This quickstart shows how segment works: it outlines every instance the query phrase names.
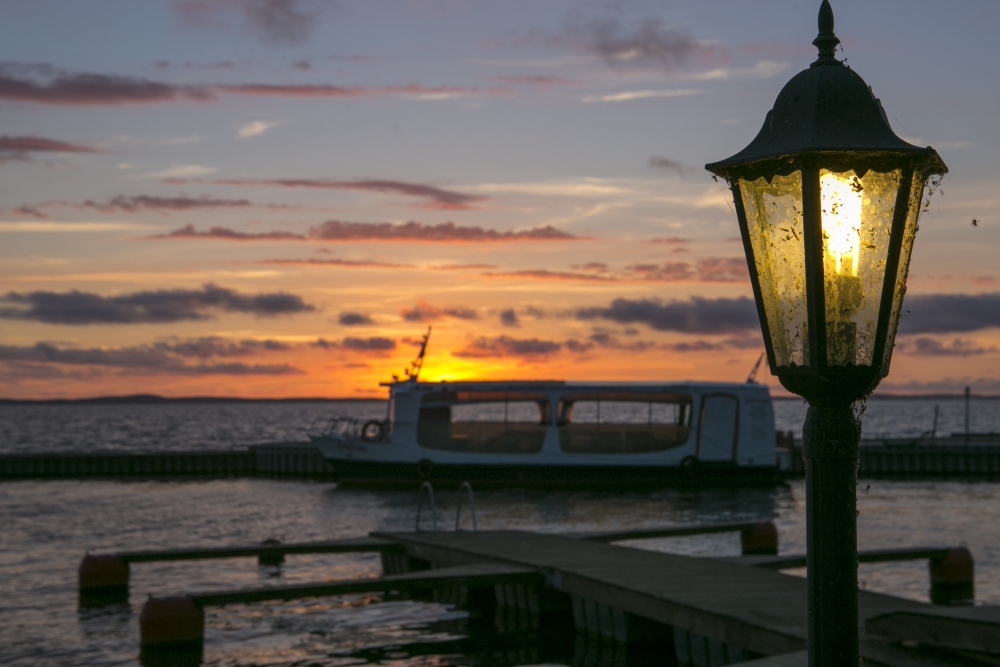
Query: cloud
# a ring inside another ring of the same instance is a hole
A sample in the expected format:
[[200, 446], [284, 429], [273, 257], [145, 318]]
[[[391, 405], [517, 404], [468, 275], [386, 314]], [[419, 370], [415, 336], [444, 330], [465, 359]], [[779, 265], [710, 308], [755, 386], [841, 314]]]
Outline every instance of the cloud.
[[[165, 234], [151, 237], [157, 239], [186, 238], [248, 241], [261, 240], [426, 242], [439, 243], [464, 242], [469, 243], [574, 240], [579, 238], [550, 226], [526, 230], [501, 232], [476, 226], [458, 226], [451, 222], [433, 225], [417, 222], [395, 223], [363, 223], [332, 220], [311, 228], [305, 235], [281, 231], [246, 233], [219, 226], [212, 227], [206, 231], [198, 231], [191, 223]], [[489, 265], [470, 264], [453, 267], [439, 267], [468, 269], [477, 268], [489, 268]], [[315, 263], [324, 263], [316, 259]], [[312, 260], [295, 260], [305, 262]]]
[[306, 41], [324, 13], [338, 6], [338, 2], [331, 0], [173, 0], [172, 6], [182, 20], [194, 26], [226, 27], [232, 19], [238, 16], [246, 26], [269, 43], [280, 45], [290, 45]]
[[117, 231], [143, 228], [140, 224], [125, 222], [86, 222], [64, 221], [11, 221], [9, 222], [0, 222], [0, 232], [45, 233], [76, 233]]
[[323, 84], [290, 84], [248, 83], [246, 84], [226, 84], [213, 86], [213, 90], [224, 93], [260, 96], [306, 98], [334, 98], [347, 99], [367, 97], [379, 95], [396, 95], [407, 98], [422, 100], [439, 100], [488, 94], [493, 95], [505, 94], [509, 92], [505, 87], [489, 87], [485, 88], [456, 86], [429, 86], [418, 84], [410, 84], [395, 86], [369, 87], [365, 86], [342, 86]]
[[920, 337], [910, 340], [898, 339], [896, 343], [896, 350], [911, 356], [955, 356], [962, 357], [982, 355], [999, 352], [995, 346], [983, 347], [972, 341], [954, 339], [947, 345], [938, 340], [927, 337]]
[[559, 352], [563, 346], [560, 342], [541, 340], [536, 338], [526, 339], [517, 339], [506, 336], [491, 337], [480, 337], [469, 343], [465, 348], [451, 353], [452, 356], [463, 358], [496, 358], [519, 357], [531, 359], [540, 359], [548, 357]]
[[632, 300], [624, 298], [615, 299], [608, 307], [579, 308], [575, 313], [575, 317], [580, 320], [606, 319], [621, 324], [644, 324], [658, 331], [671, 331], [683, 333], [721, 334], [752, 330], [759, 328], [758, 314], [753, 300], [745, 297], [708, 299], [695, 297], [690, 300], [665, 302], [658, 299], [646, 299]]
[[208, 88], [196, 86], [182, 86], [129, 77], [86, 73], [69, 73], [57, 70], [47, 65], [32, 65], [4, 64], [0, 67], [0, 99], [56, 105], [111, 105], [167, 102], [181, 99], [201, 102], [212, 101], [216, 98]]
[[404, 320], [414, 322], [426, 322], [438, 320], [447, 317], [466, 320], [473, 320], [478, 319], [478, 315], [476, 311], [463, 306], [450, 306], [438, 307], [421, 300], [412, 308], [406, 309], [402, 309], [401, 314]]
[[[463, 210], [473, 208], [472, 204], [488, 200], [485, 196], [471, 195], [427, 185], [400, 181], [369, 179], [342, 181], [326, 179], [219, 179], [201, 182], [217, 185], [260, 187], [306, 188], [391, 193], [420, 198], [430, 199], [428, 203], [420, 207], [444, 210]], [[187, 184], [191, 181], [173, 180], [170, 184]]]
[[238, 138], [244, 139], [259, 136], [271, 128], [284, 124], [280, 122], [257, 121], [253, 121], [242, 124], [237, 133]]
[[206, 175], [216, 172], [217, 168], [200, 165], [174, 165], [167, 169], [159, 171], [143, 174], [141, 178], [163, 179], [168, 181], [172, 179], [182, 179]]
[[370, 315], [364, 313], [354, 312], [341, 312], [338, 317], [339, 325], [348, 326], [373, 325], [374, 322]]
[[665, 157], [658, 156], [654, 156], [650, 158], [648, 163], [649, 167], [663, 171], [674, 173], [680, 177], [690, 170], [681, 163]]
[[587, 52], [599, 56], [609, 65], [616, 68], [631, 67], [655, 67], [671, 70], [689, 60], [692, 56], [710, 51], [688, 34], [670, 27], [658, 18], [647, 18], [629, 29], [616, 19], [601, 19], [578, 24], [571, 28], [570, 34], [583, 39], [582, 46]]
[[1000, 326], [1000, 293], [975, 295], [951, 294], [907, 295], [905, 299], [899, 329], [900, 335], [927, 333], [965, 332]]
[[490, 271], [479, 274], [486, 278], [500, 278], [597, 282], [726, 282], [738, 283], [748, 282], [749, 276], [746, 261], [742, 258], [720, 258], [710, 257], [697, 260], [693, 265], [688, 262], [639, 263], [628, 265], [619, 271], [608, 271], [605, 265], [597, 263], [575, 267], [583, 270], [571, 271], [554, 271], [546, 269], [531, 269], [508, 271]]
[[259, 264], [276, 265], [333, 266], [351, 268], [374, 268], [383, 269], [387, 268], [398, 269], [413, 269], [418, 267], [412, 264], [392, 263], [369, 260], [352, 260], [337, 258], [321, 259], [309, 258], [307, 259], [283, 259], [261, 260]]
[[506, 309], [500, 312], [500, 321], [503, 326], [512, 327], [520, 327], [520, 323], [516, 313], [513, 309]]
[[550, 226], [518, 231], [500, 232], [475, 226], [458, 226], [451, 222], [434, 225], [411, 221], [403, 224], [381, 223], [364, 223], [344, 222], [332, 220], [310, 230], [309, 237], [318, 240], [367, 240], [445, 242], [486, 242], [567, 240], [577, 238], [572, 235]]
[[247, 313], [260, 317], [269, 317], [315, 311], [315, 307], [306, 303], [298, 296], [282, 292], [262, 293], [250, 296], [209, 283], [200, 290], [167, 290], [145, 291], [109, 297], [77, 291], [62, 293], [39, 291], [28, 293], [9, 292], [0, 299], [0, 318], [37, 321], [46, 323], [71, 325], [162, 323], [211, 319], [216, 312]]
[[351, 337], [347, 337], [339, 341], [328, 341], [322, 338], [317, 339], [312, 345], [324, 349], [345, 349], [355, 351], [383, 353], [396, 349], [397, 345], [395, 340], [383, 337], [357, 338]]
[[102, 203], [89, 200], [85, 201], [81, 206], [98, 210], [104, 212], [135, 212], [141, 210], [185, 211], [189, 210], [249, 207], [253, 205], [247, 199], [217, 199], [208, 197], [194, 198], [185, 197], [125, 196], [119, 195]]
[[100, 150], [87, 146], [33, 136], [16, 136], [2, 135], [0, 139], [0, 163], [11, 161], [30, 161], [30, 153], [40, 152], [61, 153], [100, 153]]
[[[125, 374], [224, 375], [278, 375], [301, 374], [301, 370], [286, 364], [248, 364], [240, 362], [206, 363], [207, 359], [220, 356], [237, 356], [265, 349], [268, 341], [259, 342], [253, 341], [228, 342], [221, 339], [207, 338], [183, 342], [163, 343], [112, 348], [90, 348], [60, 347], [42, 342], [29, 346], [0, 345], [0, 365], [16, 366], [20, 377], [52, 377], [53, 368], [64, 365], [114, 368]], [[192, 364], [186, 363], [189, 358], [201, 359], [200, 363]]]
[[694, 95], [703, 93], [705, 91], [695, 89], [654, 90], [635, 90], [599, 95], [588, 95], [581, 100], [586, 103], [603, 102], [624, 102], [644, 99], [665, 98], [680, 97]]
[[502, 75], [494, 77], [498, 81], [510, 84], [546, 87], [560, 85], [577, 85], [578, 82], [557, 76], [541, 75]]

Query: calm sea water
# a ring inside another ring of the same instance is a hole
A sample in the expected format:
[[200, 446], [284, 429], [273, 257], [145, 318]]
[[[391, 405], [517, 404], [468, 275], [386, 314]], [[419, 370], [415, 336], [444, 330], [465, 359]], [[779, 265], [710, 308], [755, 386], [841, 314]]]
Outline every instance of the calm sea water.
[[[28, 404], [0, 405], [0, 453], [113, 450], [187, 450], [244, 448], [248, 445], [280, 441], [306, 441], [309, 433], [318, 433], [334, 416], [350, 416], [364, 420], [385, 417], [386, 406], [383, 401], [319, 402], [276, 402], [130, 404]], [[863, 423], [863, 437], [897, 436], [908, 437], [930, 432], [934, 425], [935, 406], [938, 410], [937, 435], [944, 435], [965, 430], [965, 403], [963, 399], [875, 399], [868, 401]], [[973, 398], [970, 403], [970, 431], [982, 433], [1000, 433], [1000, 398]], [[783, 399], [774, 401], [777, 429], [794, 431], [799, 438], [807, 407], [800, 399]]]
[[[76, 569], [85, 552], [255, 543], [269, 537], [300, 541], [360, 536], [374, 530], [411, 530], [415, 521], [416, 493], [339, 490], [334, 484], [245, 479], [210, 481], [21, 481], [0, 483], [0, 665], [138, 665], [138, 614], [146, 596], [375, 576], [381, 571], [376, 554], [292, 556], [280, 570], [258, 567], [254, 559], [137, 564], [133, 566], [130, 604], [98, 610], [77, 610]], [[401, 665], [513, 665], [546, 662], [582, 664], [581, 656], [546, 654], [532, 637], [523, 645], [494, 646], [464, 635], [461, 613], [442, 605], [404, 601], [383, 602], [377, 595], [345, 597], [209, 608], [207, 615], [205, 661], [211, 665], [353, 665], [378, 662]], [[301, 439], [314, 423], [338, 413], [364, 418], [383, 415], [384, 403], [273, 403], [188, 405], [0, 406], [0, 451], [49, 451], [59, 449], [224, 449], [259, 442]], [[723, 489], [645, 493], [549, 493], [515, 490], [476, 493], [477, 519], [481, 529], [514, 528], [555, 532], [691, 523], [772, 519], [778, 524], [782, 553], [804, 552], [804, 485], [799, 481], [773, 489]], [[976, 592], [978, 604], [1000, 604], [1000, 483], [872, 482], [859, 487], [859, 547], [868, 548], [967, 543], [976, 560]], [[866, 433], [918, 434], [931, 428], [935, 401], [872, 401], [865, 416]], [[862, 565], [860, 577], [863, 587], [926, 601], [928, 584], [926, 562]], [[704, 556], [738, 555], [737, 534], [637, 541], [628, 546]], [[998, 401], [973, 400], [973, 431], [997, 431]], [[940, 400], [939, 433], [964, 429], [964, 403]], [[778, 428], [796, 430], [805, 408], [797, 401], [777, 401]], [[438, 493], [442, 524], [454, 521], [455, 494]]]

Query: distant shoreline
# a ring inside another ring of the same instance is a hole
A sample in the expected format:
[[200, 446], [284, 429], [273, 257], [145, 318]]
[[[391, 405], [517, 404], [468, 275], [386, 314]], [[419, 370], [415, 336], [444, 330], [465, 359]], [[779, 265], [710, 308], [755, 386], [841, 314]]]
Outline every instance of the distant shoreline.
[[[73, 399], [20, 399], [0, 398], [0, 406], [9, 405], [92, 405], [115, 404], [141, 405], [148, 404], [206, 404], [229, 403], [280, 403], [295, 402], [318, 403], [385, 402], [385, 398], [339, 397], [334, 398], [316, 397], [269, 398], [213, 397], [178, 397], [174, 398], [148, 394], [113, 396]], [[918, 395], [885, 393], [872, 395], [868, 400], [940, 400], [963, 399], [964, 393]], [[792, 395], [772, 395], [772, 400], [779, 401], [795, 400], [802, 401], [800, 397]], [[1000, 399], [1000, 395], [972, 393], [970, 398], [983, 399]]]
[[313, 397], [279, 398], [205, 397], [183, 397], [173, 398], [142, 394], [140, 395], [114, 396], [72, 399], [16, 399], [0, 398], [0, 405], [91, 404], [200, 404], [223, 403], [305, 402], [318, 403], [371, 402], [384, 402], [386, 398], [335, 398]]

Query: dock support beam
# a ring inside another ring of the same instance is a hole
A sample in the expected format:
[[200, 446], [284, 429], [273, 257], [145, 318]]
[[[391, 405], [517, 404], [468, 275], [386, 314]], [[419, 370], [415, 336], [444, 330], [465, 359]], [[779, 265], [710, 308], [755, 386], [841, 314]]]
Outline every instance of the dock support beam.
[[860, 437], [860, 423], [851, 404], [828, 406], [810, 406], [804, 426], [803, 450], [806, 478], [808, 625], [809, 667], [857, 667], [859, 660], [857, 561], [857, 473]]

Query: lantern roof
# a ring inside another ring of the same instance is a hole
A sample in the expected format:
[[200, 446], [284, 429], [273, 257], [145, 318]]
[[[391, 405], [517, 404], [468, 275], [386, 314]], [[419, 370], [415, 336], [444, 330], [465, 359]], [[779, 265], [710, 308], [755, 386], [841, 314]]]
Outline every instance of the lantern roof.
[[819, 15], [819, 35], [813, 43], [819, 50], [819, 57], [809, 68], [797, 74], [784, 86], [756, 138], [743, 150], [727, 159], [706, 165], [706, 169], [725, 178], [734, 167], [800, 154], [857, 153], [893, 154], [917, 158], [917, 168], [928, 173], [947, 173], [946, 166], [933, 148], [915, 146], [898, 137], [892, 130], [880, 101], [860, 76], [833, 55], [840, 41], [833, 33], [833, 14], [828, 0], [823, 0]]

